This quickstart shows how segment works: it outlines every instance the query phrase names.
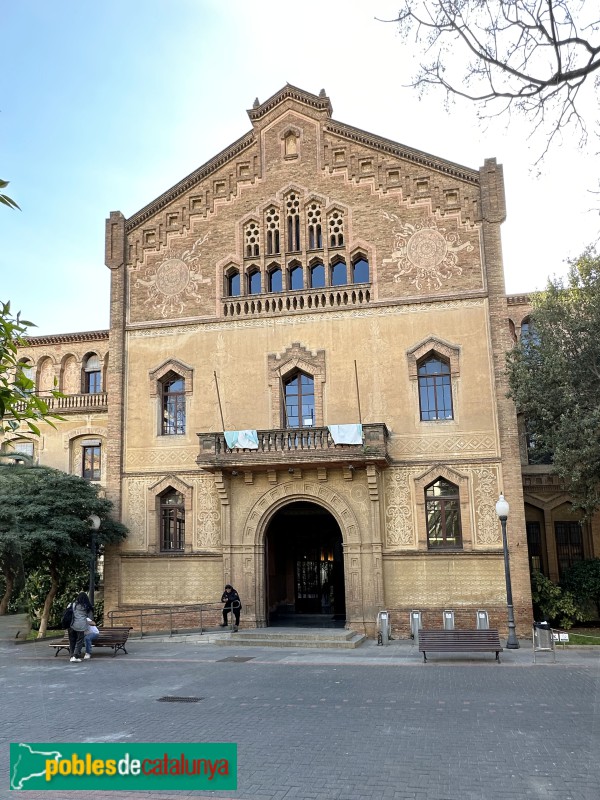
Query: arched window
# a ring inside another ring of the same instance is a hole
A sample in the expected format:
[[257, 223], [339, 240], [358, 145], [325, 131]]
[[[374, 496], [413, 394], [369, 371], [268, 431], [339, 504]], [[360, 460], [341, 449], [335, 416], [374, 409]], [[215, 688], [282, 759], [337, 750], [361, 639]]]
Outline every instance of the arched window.
[[369, 281], [369, 263], [365, 256], [359, 255], [352, 263], [352, 283], [364, 283]]
[[258, 269], [253, 269], [248, 272], [247, 278], [248, 282], [248, 294], [259, 294], [261, 291], [261, 277], [260, 273]]
[[90, 481], [101, 481], [101, 440], [82, 440], [82, 477]]
[[457, 486], [440, 477], [425, 489], [425, 496], [428, 544], [429, 549], [462, 548], [462, 541], [459, 490]]
[[227, 286], [227, 295], [231, 297], [238, 296], [240, 295], [240, 275], [238, 270], [230, 270], [227, 274], [226, 278]]
[[288, 252], [296, 252], [300, 250], [300, 203], [298, 195], [294, 192], [290, 192], [286, 198], [287, 237], [287, 248]]
[[276, 265], [269, 269], [268, 274], [268, 292], [282, 292], [283, 290], [282, 269]]
[[180, 551], [184, 550], [185, 538], [185, 513], [184, 498], [182, 494], [171, 488], [160, 495], [160, 547], [161, 551]]
[[162, 388], [162, 427], [161, 431], [163, 435], [172, 435], [185, 434], [186, 417], [185, 396], [185, 380], [172, 372], [166, 375], [161, 382]]
[[279, 210], [274, 207], [270, 207], [267, 211], [265, 216], [266, 226], [266, 247], [268, 255], [279, 254], [280, 250], [280, 217]]
[[284, 379], [284, 425], [291, 428], [304, 427], [313, 427], [315, 423], [315, 412], [314, 381], [313, 377], [300, 371], [296, 372]]
[[329, 245], [331, 247], [341, 247], [344, 243], [344, 220], [343, 213], [338, 210], [334, 210], [328, 215]]
[[319, 262], [315, 262], [310, 268], [310, 284], [311, 288], [321, 288], [325, 287], [325, 269], [323, 263]]
[[444, 420], [453, 419], [452, 394], [450, 368], [449, 364], [434, 354], [419, 362], [418, 369], [418, 380], [420, 411], [420, 417], [422, 421], [433, 420]]
[[318, 202], [313, 202], [308, 206], [307, 213], [308, 243], [308, 249], [321, 249], [323, 246], [322, 239], [321, 216], [321, 208]]
[[347, 285], [347, 271], [346, 262], [342, 259], [338, 258], [331, 266], [331, 286]]
[[296, 262], [291, 262], [289, 269], [289, 286], [290, 290], [299, 290], [303, 289], [303, 275], [302, 266]]
[[531, 345], [535, 345], [539, 344], [539, 336], [536, 331], [533, 321], [530, 317], [526, 317], [521, 323], [520, 340], [523, 347], [528, 347]]
[[245, 250], [245, 256], [248, 258], [253, 258], [260, 255], [260, 232], [258, 224], [254, 221], [251, 221], [244, 226]]
[[91, 354], [86, 359], [84, 363], [84, 393], [89, 394], [93, 394], [102, 392], [102, 377], [101, 366], [99, 358], [96, 354]]

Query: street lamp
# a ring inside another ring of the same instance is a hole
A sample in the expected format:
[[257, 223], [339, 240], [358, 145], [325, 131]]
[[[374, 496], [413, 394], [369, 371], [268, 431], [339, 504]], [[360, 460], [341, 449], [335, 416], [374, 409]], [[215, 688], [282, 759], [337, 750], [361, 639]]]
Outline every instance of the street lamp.
[[91, 529], [91, 537], [90, 548], [91, 552], [90, 559], [89, 586], [88, 594], [92, 608], [94, 605], [95, 575], [96, 571], [96, 531], [100, 528], [101, 520], [97, 515], [93, 514], [88, 517], [88, 521]]
[[509, 504], [501, 493], [499, 499], [496, 504], [496, 512], [501, 524], [502, 530], [504, 563], [507, 601], [508, 621], [508, 636], [506, 645], [507, 649], [518, 649], [520, 646], [516, 636], [510, 572], [508, 547], [506, 529], [506, 525], [509, 512]]

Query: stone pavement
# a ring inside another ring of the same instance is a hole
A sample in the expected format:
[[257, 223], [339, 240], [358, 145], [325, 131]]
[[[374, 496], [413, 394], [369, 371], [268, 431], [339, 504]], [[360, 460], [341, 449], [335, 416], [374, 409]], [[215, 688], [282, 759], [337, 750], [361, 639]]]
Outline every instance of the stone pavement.
[[[111, 656], [109, 650], [97, 651], [90, 661], [71, 665], [64, 654], [55, 658], [46, 642], [15, 644], [0, 636], [0, 687], [2, 691], [0, 753], [0, 799], [19, 796], [8, 792], [8, 744], [12, 741], [132, 741], [232, 741], [238, 743], [238, 792], [111, 792], [108, 800], [173, 800], [205, 796], [251, 800], [517, 800], [528, 798], [551, 800], [598, 800], [600, 793], [600, 648], [559, 649], [555, 665], [550, 654], [540, 654], [534, 666], [530, 641], [517, 651], [504, 651], [500, 666], [491, 654], [434, 655], [426, 665], [410, 641], [394, 642], [383, 648], [370, 641], [355, 651], [249, 647], [242, 644], [225, 648], [205, 640], [209, 637], [131, 640], [127, 643], [128, 655]], [[164, 695], [202, 698], [196, 703], [156, 703]], [[21, 792], [26, 800], [57, 796], [41, 792]], [[88, 798], [107, 797], [98, 792], [85, 792]]]

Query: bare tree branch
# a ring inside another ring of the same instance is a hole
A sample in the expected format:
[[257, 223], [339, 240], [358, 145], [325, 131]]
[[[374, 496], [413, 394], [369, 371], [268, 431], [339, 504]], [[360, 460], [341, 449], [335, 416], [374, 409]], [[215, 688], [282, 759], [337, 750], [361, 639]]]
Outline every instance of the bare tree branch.
[[541, 160], [559, 132], [575, 130], [581, 147], [586, 144], [588, 136], [586, 120], [579, 109], [583, 85], [598, 93], [600, 89], [600, 20], [592, 17], [594, 3], [587, 0], [401, 0], [402, 6], [396, 19], [387, 21], [396, 23], [405, 39], [414, 39], [423, 50], [423, 57], [412, 82], [421, 92], [435, 86], [443, 88], [449, 97], [461, 97], [481, 104], [480, 117], [492, 117], [516, 111], [532, 121], [532, 133], [545, 129], [547, 140]]

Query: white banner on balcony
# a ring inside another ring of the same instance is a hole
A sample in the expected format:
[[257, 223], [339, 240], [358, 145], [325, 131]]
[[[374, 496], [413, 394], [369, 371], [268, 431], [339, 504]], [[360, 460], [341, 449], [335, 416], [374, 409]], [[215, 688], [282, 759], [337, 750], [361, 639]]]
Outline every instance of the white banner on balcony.
[[345, 424], [341, 425], [331, 425], [327, 427], [335, 444], [354, 445], [361, 445], [363, 440], [362, 437], [362, 424]]
[[224, 435], [227, 446], [230, 449], [249, 449], [254, 450], [258, 449], [258, 439], [257, 430], [247, 429], [246, 430], [228, 431], [224, 431]]

